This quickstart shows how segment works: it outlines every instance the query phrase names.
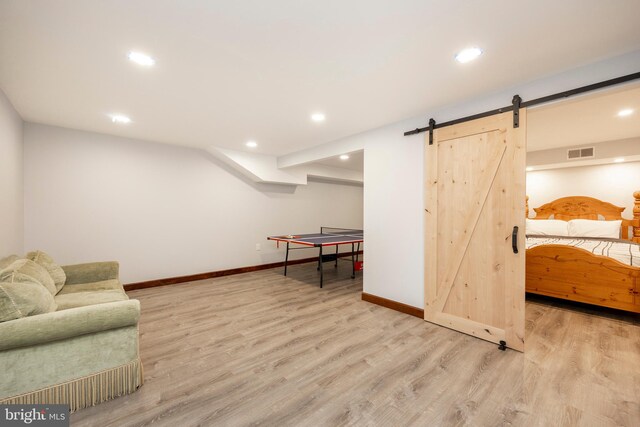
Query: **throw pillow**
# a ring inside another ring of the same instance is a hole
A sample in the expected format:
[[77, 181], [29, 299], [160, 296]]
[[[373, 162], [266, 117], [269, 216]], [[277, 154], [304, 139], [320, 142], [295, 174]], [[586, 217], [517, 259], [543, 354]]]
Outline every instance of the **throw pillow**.
[[46, 253], [38, 250], [39, 251], [33, 251], [26, 254], [26, 258], [27, 258], [33, 261], [46, 269], [53, 280], [56, 288], [56, 293], [60, 291], [64, 285], [66, 280], [66, 275], [63, 269], [58, 264], [54, 262], [53, 258]]
[[0, 270], [4, 269], [10, 265], [10, 264], [19, 259], [21, 259], [16, 255], [10, 255], [10, 256], [0, 259]]
[[33, 315], [56, 311], [57, 306], [52, 295], [45, 287], [38, 283], [34, 282], [14, 283], [0, 282], [0, 323]]
[[28, 259], [22, 259], [15, 261], [8, 267], [0, 272], [0, 281], [12, 283], [27, 283], [36, 282], [43, 286], [50, 292], [52, 296], [57, 293], [57, 289], [53, 280], [45, 268]]

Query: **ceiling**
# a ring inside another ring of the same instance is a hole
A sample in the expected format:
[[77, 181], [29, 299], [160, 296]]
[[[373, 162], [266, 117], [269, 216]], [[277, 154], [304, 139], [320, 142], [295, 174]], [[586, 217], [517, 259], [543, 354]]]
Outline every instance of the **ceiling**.
[[349, 159], [345, 160], [341, 160], [338, 155], [336, 156], [313, 162], [315, 164], [319, 164], [334, 167], [352, 170], [360, 172], [364, 172], [364, 152], [361, 150], [356, 152], [348, 153]]
[[[479, 1], [387, 0], [262, 1], [168, 0], [4, 0], [0, 2], [0, 85], [24, 120], [160, 142], [200, 147], [216, 146], [247, 151], [244, 143], [251, 138], [258, 142], [257, 152], [279, 156], [424, 113], [430, 109], [450, 104], [640, 48], [638, 21], [640, 2], [633, 0], [604, 1], [598, 0], [541, 0], [524, 3], [510, 0]], [[474, 45], [482, 47], [486, 53], [473, 63], [457, 64], [452, 58], [459, 49]], [[146, 70], [126, 60], [131, 49], [148, 53], [158, 61], [154, 67]], [[134, 122], [127, 125], [113, 124], [107, 115], [112, 113], [128, 114]], [[328, 118], [323, 124], [310, 122], [310, 113], [322, 110]]]
[[[591, 93], [586, 95], [531, 109], [527, 114], [527, 151], [535, 151], [637, 137], [640, 137], [640, 85], [638, 83]], [[617, 113], [624, 109], [631, 109], [635, 111], [630, 115], [625, 117], [619, 117]]]

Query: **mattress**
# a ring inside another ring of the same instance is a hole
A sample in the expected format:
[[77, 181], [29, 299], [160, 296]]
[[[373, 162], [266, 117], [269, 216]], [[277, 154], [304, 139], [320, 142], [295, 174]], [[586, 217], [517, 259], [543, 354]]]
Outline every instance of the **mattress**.
[[526, 249], [530, 249], [542, 245], [562, 245], [576, 247], [590, 252], [596, 255], [605, 256], [609, 257], [629, 266], [640, 267], [640, 244], [631, 242], [626, 240], [599, 238], [555, 236], [548, 236], [526, 235]]

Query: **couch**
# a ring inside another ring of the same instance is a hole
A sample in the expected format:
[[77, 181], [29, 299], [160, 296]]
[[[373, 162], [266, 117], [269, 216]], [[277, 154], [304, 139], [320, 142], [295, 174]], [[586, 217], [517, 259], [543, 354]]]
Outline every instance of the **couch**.
[[143, 383], [143, 372], [139, 354], [139, 341], [138, 322], [140, 315], [140, 302], [128, 298], [119, 280], [119, 266], [117, 262], [100, 262], [58, 267], [49, 256], [37, 250], [23, 257], [11, 256], [0, 261], [0, 404], [69, 404], [72, 412], [137, 390]]

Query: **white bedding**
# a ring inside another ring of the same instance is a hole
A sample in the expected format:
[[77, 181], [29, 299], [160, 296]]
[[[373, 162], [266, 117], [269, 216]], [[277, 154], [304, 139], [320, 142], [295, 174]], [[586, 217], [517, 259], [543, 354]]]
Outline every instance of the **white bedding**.
[[526, 235], [526, 249], [530, 249], [537, 246], [544, 245], [562, 245], [571, 246], [586, 250], [594, 254], [609, 257], [627, 265], [636, 267], [640, 267], [640, 244], [624, 240], [599, 238], [554, 236]]

